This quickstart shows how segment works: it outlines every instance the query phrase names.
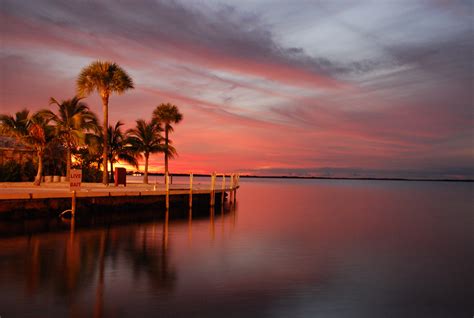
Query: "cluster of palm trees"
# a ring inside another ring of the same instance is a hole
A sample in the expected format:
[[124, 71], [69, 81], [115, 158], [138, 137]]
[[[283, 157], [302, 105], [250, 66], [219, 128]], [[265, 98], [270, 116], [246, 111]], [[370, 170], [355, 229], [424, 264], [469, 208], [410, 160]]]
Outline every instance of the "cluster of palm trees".
[[[128, 163], [138, 168], [139, 159], [145, 158], [144, 173], [144, 183], [148, 183], [148, 168], [150, 154], [164, 152], [165, 174], [168, 174], [168, 160], [176, 155], [176, 151], [169, 137], [169, 133], [173, 131], [173, 125], [179, 123], [183, 117], [177, 106], [167, 103], [161, 104], [154, 109], [151, 120], [138, 119], [134, 128], [122, 131], [123, 122], [119, 121], [112, 127], [108, 122], [108, 110], [109, 98], [112, 93], [120, 94], [135, 87], [131, 78], [117, 63], [97, 61], [92, 63], [81, 71], [77, 80], [77, 88], [78, 96], [59, 102], [52, 97], [49, 105], [57, 105], [57, 113], [50, 110], [42, 110], [32, 113], [25, 109], [16, 113], [12, 116], [7, 114], [0, 114], [0, 134], [16, 137], [23, 144], [35, 150], [37, 159], [37, 173], [33, 184], [40, 185], [43, 173], [43, 160], [46, 150], [59, 143], [66, 151], [66, 178], [69, 179], [73, 154], [78, 163], [85, 165], [95, 161], [98, 169], [102, 169], [102, 183], [109, 184], [108, 167], [113, 172], [113, 165], [120, 161]], [[100, 125], [97, 117], [82, 100], [95, 91], [99, 92], [103, 105], [103, 124]]]

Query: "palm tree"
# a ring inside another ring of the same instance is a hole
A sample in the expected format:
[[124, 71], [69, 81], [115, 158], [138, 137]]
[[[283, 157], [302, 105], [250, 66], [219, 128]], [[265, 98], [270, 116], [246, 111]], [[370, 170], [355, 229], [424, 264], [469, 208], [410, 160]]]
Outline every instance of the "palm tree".
[[78, 148], [74, 155], [76, 160], [76, 164], [82, 168], [83, 182], [99, 182], [102, 178], [102, 172], [100, 168], [102, 160], [102, 139], [99, 135], [103, 128], [99, 126], [99, 130], [96, 134], [92, 133], [86, 133], [85, 138], [85, 145]]
[[112, 93], [123, 94], [126, 90], [134, 88], [133, 82], [131, 78], [120, 66], [115, 63], [104, 61], [97, 61], [92, 63], [88, 66], [82, 69], [77, 80], [77, 90], [80, 96], [86, 96], [91, 94], [92, 92], [97, 91], [102, 99], [103, 107], [103, 133], [104, 137], [103, 142], [103, 183], [108, 184], [107, 162], [108, 152], [107, 146], [108, 120], [108, 106], [109, 98]]
[[63, 141], [58, 138], [54, 138], [48, 145], [44, 152], [43, 159], [43, 174], [48, 175], [63, 175], [66, 173], [67, 163], [67, 150], [65, 146]]
[[128, 138], [127, 133], [124, 134], [121, 129], [123, 125], [122, 121], [118, 121], [114, 127], [109, 126], [108, 133], [108, 149], [109, 153], [108, 155], [108, 159], [110, 163], [110, 168], [113, 182], [113, 164], [119, 161], [123, 161], [127, 163], [132, 165], [138, 169], [138, 160], [139, 154], [129, 142], [128, 144]]
[[35, 113], [31, 118], [28, 125], [28, 135], [24, 139], [26, 144], [30, 145], [37, 153], [38, 161], [38, 167], [37, 174], [35, 178], [34, 185], [40, 185], [42, 176], [43, 168], [43, 156], [47, 147], [50, 142], [54, 139], [53, 126], [49, 125], [49, 120], [41, 115], [41, 113]]
[[[177, 124], [183, 119], [183, 115], [179, 111], [178, 107], [169, 103], [165, 104], [161, 104], [154, 109], [153, 114], [153, 121], [164, 127], [162, 128], [165, 132], [165, 139], [164, 137], [165, 145], [164, 151], [165, 169], [165, 175], [169, 174], [168, 173], [168, 158], [174, 158], [174, 155], [176, 155], [176, 150], [171, 146], [171, 142], [169, 139], [169, 133], [174, 130], [171, 124]], [[165, 182], [169, 182], [165, 178]]]
[[58, 114], [54, 114], [51, 110], [45, 110], [41, 111], [42, 115], [55, 123], [56, 135], [63, 143], [67, 151], [66, 158], [66, 177], [69, 181], [71, 165], [72, 152], [77, 149], [77, 147], [84, 144], [86, 131], [96, 131], [98, 127], [97, 117], [89, 108], [85, 103], [81, 102], [81, 98], [76, 96], [71, 99], [60, 102], [53, 98], [50, 99], [50, 104], [56, 104], [58, 107]]
[[100, 125], [96, 133], [87, 133], [85, 137], [85, 148], [79, 148], [79, 159], [86, 163], [87, 165], [96, 164], [98, 170], [100, 170], [102, 161], [103, 145], [103, 130]]
[[24, 108], [22, 111], [16, 112], [14, 116], [4, 114], [0, 114], [0, 133], [14, 137], [19, 141], [21, 141], [20, 139], [28, 134], [28, 122], [30, 118], [30, 111]]
[[129, 135], [128, 140], [134, 150], [138, 153], [143, 153], [145, 158], [145, 164], [144, 183], [147, 184], [148, 182], [148, 163], [150, 154], [164, 151], [163, 145], [161, 144], [162, 138], [160, 134], [161, 128], [157, 125], [153, 121], [147, 122], [141, 119], [136, 120], [136, 127], [127, 131]]
[[43, 156], [48, 145], [54, 137], [53, 128], [49, 123], [49, 119], [44, 117], [40, 111], [32, 115], [31, 116], [29, 111], [25, 109], [15, 114], [15, 117], [4, 114], [0, 115], [0, 130], [4, 133], [14, 136], [20, 141], [36, 151], [38, 162], [37, 174], [35, 178], [34, 185], [40, 185], [43, 171]]

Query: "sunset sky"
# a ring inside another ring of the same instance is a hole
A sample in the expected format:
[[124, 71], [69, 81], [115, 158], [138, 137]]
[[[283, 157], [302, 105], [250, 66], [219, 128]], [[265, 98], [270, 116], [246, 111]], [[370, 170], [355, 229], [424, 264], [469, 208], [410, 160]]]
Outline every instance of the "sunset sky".
[[[75, 80], [81, 68], [98, 59], [116, 62], [132, 75], [136, 88], [123, 95], [111, 97], [109, 108], [110, 124], [122, 119], [129, 129], [137, 118], [149, 119], [154, 108], [163, 101], [178, 105], [185, 117], [171, 136], [180, 156], [170, 163], [170, 172], [239, 172], [262, 175], [407, 177], [442, 178], [472, 178], [474, 169], [473, 80], [473, 1], [424, 1], [406, 0], [350, 1], [207, 0], [191, 1], [34, 1], [2, 0], [0, 8], [0, 108], [2, 113], [13, 113], [25, 107], [34, 110], [54, 107], [48, 105], [49, 98], [68, 99], [75, 95]], [[102, 120], [100, 99], [95, 93], [85, 100]], [[163, 171], [163, 159], [160, 153], [151, 158], [151, 171]]]

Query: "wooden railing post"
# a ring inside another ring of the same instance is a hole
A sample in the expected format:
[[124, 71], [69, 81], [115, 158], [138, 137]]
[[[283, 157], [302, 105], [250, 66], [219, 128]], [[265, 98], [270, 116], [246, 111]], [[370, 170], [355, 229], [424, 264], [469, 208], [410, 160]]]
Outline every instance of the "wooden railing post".
[[230, 188], [229, 192], [230, 196], [229, 201], [232, 205], [233, 199], [233, 192], [234, 178], [234, 174], [231, 174], [230, 177]]
[[239, 184], [239, 179], [240, 175], [237, 173], [236, 175], [234, 189], [234, 204], [236, 201], [237, 188]]
[[192, 195], [193, 189], [193, 173], [190, 173], [190, 184], [189, 201], [189, 208], [192, 208], [192, 201], [193, 197], [192, 199], [193, 193]]
[[221, 202], [222, 207], [224, 203], [225, 193], [225, 179], [226, 177], [224, 172], [222, 175], [222, 187]]
[[170, 209], [169, 208], [169, 178], [168, 173], [165, 173], [165, 181], [166, 197], [166, 210]]
[[215, 200], [215, 182], [216, 174], [214, 171], [211, 176], [211, 181], [210, 198], [210, 205], [213, 206], [214, 206]]

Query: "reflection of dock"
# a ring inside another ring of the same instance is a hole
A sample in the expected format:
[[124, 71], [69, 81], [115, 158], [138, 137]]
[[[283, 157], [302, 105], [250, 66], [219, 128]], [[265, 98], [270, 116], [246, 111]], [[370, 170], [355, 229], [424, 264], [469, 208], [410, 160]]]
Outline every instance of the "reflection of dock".
[[[81, 189], [73, 192], [69, 190], [69, 183], [46, 183], [39, 187], [35, 187], [29, 183], [0, 183], [0, 214], [11, 212], [49, 212], [49, 214], [62, 211], [71, 208], [71, 200], [74, 195], [77, 199], [77, 211], [91, 210], [114, 209], [138, 207], [144, 208], [162, 206], [169, 209], [169, 206], [207, 208], [211, 206], [221, 206], [224, 197], [228, 195], [231, 202], [235, 201], [236, 191], [239, 187], [239, 175], [223, 176], [212, 175], [210, 183], [192, 183], [192, 176], [189, 184], [146, 184], [130, 183], [125, 187], [106, 186], [102, 184], [90, 183], [83, 183]], [[216, 186], [216, 181], [221, 181], [223, 186]]]
[[[5, 282], [4, 290], [15, 296], [20, 302], [25, 298], [25, 302], [38, 301], [39, 308], [46, 310], [49, 316], [64, 316], [64, 312], [68, 312], [71, 317], [105, 317], [118, 315], [113, 305], [116, 301], [116, 290], [130, 290], [122, 287], [129, 282], [143, 290], [150, 290], [161, 295], [171, 295], [176, 287], [181, 269], [172, 258], [174, 251], [182, 249], [187, 236], [190, 245], [193, 239], [191, 232], [194, 221], [197, 246], [202, 242], [212, 242], [216, 236], [198, 235], [205, 234], [207, 221], [214, 225], [214, 217], [208, 221], [204, 218], [194, 219], [189, 210], [187, 224], [179, 220], [174, 223], [170, 216], [175, 211], [171, 210], [159, 221], [140, 223], [129, 223], [125, 226], [105, 224], [76, 227], [72, 218], [70, 225], [70, 232], [60, 231], [43, 234], [33, 231], [26, 235], [18, 235], [0, 240], [0, 259], [8, 259], [8, 262], [0, 262], [0, 272], [9, 277]], [[31, 307], [5, 302], [6, 308], [1, 308], [12, 317], [19, 317], [31, 315]], [[236, 210], [235, 203], [227, 210], [229, 218], [217, 218], [216, 222], [230, 222], [228, 229], [233, 230]], [[56, 305], [52, 307], [50, 300], [54, 300]], [[224, 238], [223, 232], [220, 238], [217, 232], [217, 239]], [[47, 222], [43, 219], [35, 221]]]

